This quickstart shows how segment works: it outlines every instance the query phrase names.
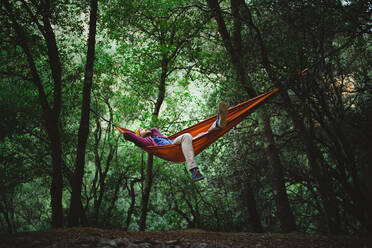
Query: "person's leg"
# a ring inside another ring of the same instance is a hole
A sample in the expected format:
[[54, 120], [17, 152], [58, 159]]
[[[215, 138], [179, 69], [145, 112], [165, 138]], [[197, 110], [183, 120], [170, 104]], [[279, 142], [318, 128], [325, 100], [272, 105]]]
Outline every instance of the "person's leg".
[[202, 132], [198, 134], [198, 135], [194, 137], [197, 138], [209, 132], [220, 130], [220, 129], [225, 127], [227, 120], [227, 118], [228, 110], [225, 102], [221, 101], [218, 106], [218, 110], [217, 117], [216, 121], [211, 125], [207, 132]]
[[221, 101], [218, 105], [218, 110], [217, 117], [216, 121], [212, 124], [208, 131], [209, 132], [217, 130], [221, 130], [220, 129], [225, 127], [226, 124], [228, 111], [226, 103], [223, 101]]
[[182, 151], [184, 155], [189, 171], [190, 170], [196, 167], [197, 167], [197, 165], [194, 156], [194, 150], [192, 144], [192, 137], [188, 132], [177, 137], [173, 142], [173, 144], [181, 144]]
[[177, 137], [173, 142], [173, 144], [181, 144], [182, 151], [186, 161], [188, 168], [191, 172], [192, 174], [192, 178], [194, 181], [198, 181], [202, 179], [203, 179], [203, 177], [200, 172], [196, 163], [194, 155], [194, 150], [192, 144], [193, 137], [188, 133], [187, 133]]

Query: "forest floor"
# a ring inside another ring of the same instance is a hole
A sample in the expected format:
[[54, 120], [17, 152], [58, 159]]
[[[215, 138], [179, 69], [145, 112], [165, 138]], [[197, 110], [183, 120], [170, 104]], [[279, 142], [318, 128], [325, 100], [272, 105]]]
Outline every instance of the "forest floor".
[[187, 230], [173, 231], [151, 232], [128, 232], [116, 230], [107, 230], [95, 228], [67, 228], [65, 229], [56, 229], [34, 232], [28, 232], [13, 234], [0, 234], [0, 248], [32, 248], [36, 247], [55, 248], [117, 248], [124, 247], [135, 248], [146, 247], [150, 248], [154, 247], [177, 248], [208, 248], [206, 247], [231, 248], [295, 248], [365, 248], [372, 247], [369, 240], [352, 236], [335, 236], [335, 237], [316, 235], [307, 235], [295, 233], [285, 234], [239, 233], [209, 232], [201, 230]]

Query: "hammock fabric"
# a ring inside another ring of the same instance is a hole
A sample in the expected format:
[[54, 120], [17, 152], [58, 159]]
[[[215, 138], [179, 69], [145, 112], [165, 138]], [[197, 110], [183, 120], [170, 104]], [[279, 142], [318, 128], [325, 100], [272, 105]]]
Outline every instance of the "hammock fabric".
[[[222, 129], [205, 134], [193, 139], [193, 147], [195, 156], [212, 144], [215, 141], [226, 133], [247, 117], [250, 114], [255, 111], [257, 107], [270, 97], [276, 93], [280, 89], [275, 89], [275, 90], [265, 93], [228, 109], [228, 112], [226, 126]], [[177, 162], [183, 162], [185, 161], [180, 144], [171, 144], [169, 145], [147, 146], [141, 148], [149, 153], [168, 161]], [[177, 137], [185, 133], [189, 133], [194, 137], [203, 132], [207, 132], [210, 126], [216, 121], [217, 115], [211, 117], [168, 137], [169, 139], [173, 140]], [[121, 133], [128, 132], [133, 132], [133, 131], [120, 127], [116, 127]]]

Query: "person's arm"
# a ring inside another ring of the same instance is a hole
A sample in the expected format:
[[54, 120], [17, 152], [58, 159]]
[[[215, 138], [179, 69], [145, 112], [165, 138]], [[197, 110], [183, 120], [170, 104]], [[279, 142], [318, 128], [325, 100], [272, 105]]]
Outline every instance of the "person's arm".
[[123, 134], [125, 139], [128, 140], [141, 147], [150, 146], [156, 145], [156, 144], [153, 139], [149, 137], [145, 138], [139, 136], [132, 132], [124, 132]]
[[151, 136], [153, 136], [166, 138], [168, 137], [163, 136], [160, 131], [156, 128], [151, 128], [151, 130], [150, 130], [152, 134]]

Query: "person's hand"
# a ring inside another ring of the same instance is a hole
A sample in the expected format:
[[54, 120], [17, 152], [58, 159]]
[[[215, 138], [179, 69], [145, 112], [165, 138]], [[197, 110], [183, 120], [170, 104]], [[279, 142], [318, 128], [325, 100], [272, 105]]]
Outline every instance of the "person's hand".
[[151, 136], [151, 131], [146, 129], [141, 129], [140, 132], [140, 136], [144, 138], [150, 136]]

